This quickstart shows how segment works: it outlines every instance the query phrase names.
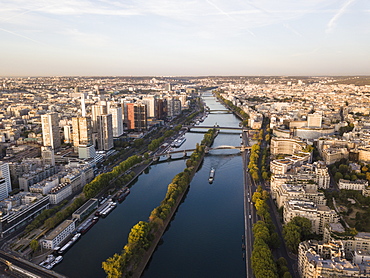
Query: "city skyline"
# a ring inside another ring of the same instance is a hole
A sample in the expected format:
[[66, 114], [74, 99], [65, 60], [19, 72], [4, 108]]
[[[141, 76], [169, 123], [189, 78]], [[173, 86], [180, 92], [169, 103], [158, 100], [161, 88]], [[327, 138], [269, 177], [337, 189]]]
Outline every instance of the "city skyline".
[[112, 1], [65, 1], [61, 2], [43, 1], [5, 0], [0, 11], [0, 35], [3, 66], [0, 71], [0, 76], [93, 75], [107, 76], [112, 75], [163, 75], [167, 76], [224, 75], [365, 75], [370, 74], [369, 67], [370, 58], [366, 49], [370, 42], [369, 23], [370, 3], [362, 0], [328, 0], [298, 1], [288, 0], [276, 2], [271, 0], [242, 2], [237, 0], [227, 1], [216, 0], [171, 2], [166, 0], [118, 2]]

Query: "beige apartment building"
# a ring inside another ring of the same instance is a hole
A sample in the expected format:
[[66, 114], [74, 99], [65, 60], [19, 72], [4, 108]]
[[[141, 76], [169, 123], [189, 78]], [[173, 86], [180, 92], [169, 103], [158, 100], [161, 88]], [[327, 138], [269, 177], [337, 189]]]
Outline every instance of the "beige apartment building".
[[316, 205], [313, 201], [301, 200], [290, 200], [284, 203], [284, 223], [287, 223], [297, 216], [304, 217], [310, 220], [312, 224], [312, 232], [319, 234], [324, 234], [324, 228], [327, 223], [336, 223], [339, 221], [339, 217], [337, 213], [333, 210], [331, 210], [328, 206], [324, 205]]
[[368, 262], [364, 262], [363, 264], [354, 264], [344, 258], [344, 249], [343, 244], [340, 240], [328, 242], [320, 242], [313, 240], [301, 242], [298, 249], [298, 271], [301, 278], [315, 278], [334, 277], [338, 278], [353, 277], [370, 277], [370, 266]]

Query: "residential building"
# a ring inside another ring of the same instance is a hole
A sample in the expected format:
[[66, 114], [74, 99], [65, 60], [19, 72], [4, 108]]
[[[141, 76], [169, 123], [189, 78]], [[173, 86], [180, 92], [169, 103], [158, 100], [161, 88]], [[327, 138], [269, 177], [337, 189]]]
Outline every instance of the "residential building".
[[72, 189], [71, 184], [67, 183], [62, 183], [55, 187], [49, 192], [48, 196], [51, 204], [58, 204], [62, 201], [68, 197], [72, 194]]
[[368, 187], [368, 181], [366, 180], [358, 180], [354, 181], [342, 179], [341, 178], [338, 182], [338, 188], [342, 190], [358, 190], [362, 191]]
[[327, 205], [316, 205], [313, 201], [299, 200], [290, 200], [284, 203], [284, 223], [287, 223], [297, 216], [304, 217], [310, 220], [312, 224], [312, 231], [317, 234], [323, 234], [325, 225], [327, 223], [336, 223], [339, 221], [339, 217], [335, 211], [330, 209]]
[[127, 116], [125, 119], [126, 123], [129, 130], [142, 130], [147, 128], [147, 116], [146, 105], [142, 103], [128, 103], [126, 104]]
[[302, 141], [298, 139], [290, 138], [275, 137], [271, 138], [271, 147], [270, 145], [271, 153], [272, 155], [285, 154], [289, 154], [291, 155], [302, 151], [305, 146], [306, 148], [306, 144]]
[[41, 156], [45, 165], [50, 165], [55, 166], [55, 156], [54, 151], [51, 146], [42, 146], [41, 149]]
[[298, 270], [300, 277], [305, 278], [338, 277], [336, 278], [355, 277], [370, 277], [370, 267], [369, 263], [359, 264], [352, 263], [344, 258], [343, 245], [342, 241], [320, 242], [312, 240], [299, 243], [298, 254]]
[[110, 114], [105, 114], [97, 116], [97, 146], [98, 150], [102, 150], [106, 151], [112, 149], [113, 147], [113, 136], [112, 119], [112, 115]]
[[123, 133], [123, 123], [122, 112], [122, 108], [120, 107], [110, 107], [109, 110], [109, 114], [113, 115], [112, 116], [112, 121], [113, 137], [118, 137], [122, 135]]
[[43, 145], [52, 147], [53, 150], [56, 150], [60, 148], [61, 144], [61, 140], [59, 130], [59, 121], [58, 114], [55, 112], [52, 113], [44, 115], [41, 116], [42, 129], [43, 139]]
[[0, 185], [0, 201], [8, 197], [10, 192], [12, 191], [11, 177], [10, 173], [9, 164], [10, 163], [0, 162], [0, 178], [2, 178]]
[[80, 145], [91, 145], [93, 144], [92, 137], [92, 127], [91, 118], [89, 117], [74, 117], [73, 119], [72, 117], [73, 138], [73, 145], [75, 149], [76, 151]]

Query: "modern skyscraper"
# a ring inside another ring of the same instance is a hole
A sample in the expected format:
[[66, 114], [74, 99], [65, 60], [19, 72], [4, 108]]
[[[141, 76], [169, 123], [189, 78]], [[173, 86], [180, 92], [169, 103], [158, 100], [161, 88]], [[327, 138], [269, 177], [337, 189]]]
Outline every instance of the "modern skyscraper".
[[91, 118], [89, 117], [74, 117], [76, 118], [72, 118], [73, 138], [73, 145], [77, 151], [78, 146], [81, 145], [89, 145], [93, 144], [92, 137], [92, 131]]
[[58, 114], [54, 112], [49, 114], [43, 115], [41, 117], [42, 126], [43, 140], [43, 145], [46, 146], [50, 146], [55, 150], [59, 148], [60, 148], [61, 142], [59, 131], [59, 121]]
[[8, 197], [9, 196], [9, 192], [12, 190], [11, 181], [11, 177], [10, 173], [9, 164], [7, 163], [0, 162], [0, 200], [2, 200]]
[[92, 117], [92, 122], [93, 132], [97, 132], [97, 127], [98, 129], [97, 122], [97, 117], [104, 114], [107, 114], [107, 109], [106, 105], [93, 105], [91, 109]]
[[113, 146], [113, 136], [112, 119], [112, 115], [110, 114], [106, 114], [98, 116], [97, 117], [97, 144], [98, 150], [109, 150], [114, 147]]
[[112, 114], [112, 123], [113, 133], [113, 137], [118, 137], [122, 135], [123, 133], [123, 125], [122, 112], [122, 108], [120, 107], [110, 107], [109, 109], [109, 113]]
[[156, 104], [156, 113], [155, 118], [160, 119], [165, 119], [167, 115], [167, 101], [168, 100], [160, 98], [162, 99], [157, 99]]
[[81, 111], [82, 117], [86, 117], [86, 113], [85, 98], [85, 93], [82, 93], [81, 96]]
[[154, 95], [150, 95], [142, 98], [142, 103], [144, 103], [147, 107], [147, 117], [152, 118], [156, 117], [156, 99]]
[[142, 130], [147, 128], [147, 114], [146, 105], [141, 103], [128, 103], [126, 104], [127, 110], [127, 115], [126, 122], [128, 129]]
[[181, 114], [181, 101], [177, 98], [172, 97], [167, 99], [167, 116], [170, 117], [174, 117], [180, 114]]

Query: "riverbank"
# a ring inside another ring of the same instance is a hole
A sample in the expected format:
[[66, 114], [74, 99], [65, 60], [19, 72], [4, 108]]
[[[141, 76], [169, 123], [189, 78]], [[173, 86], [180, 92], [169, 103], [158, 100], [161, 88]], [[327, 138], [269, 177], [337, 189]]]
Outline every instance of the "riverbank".
[[144, 272], [147, 265], [149, 261], [157, 247], [163, 235], [167, 229], [168, 226], [172, 220], [181, 202], [183, 201], [184, 197], [187, 193], [190, 186], [191, 181], [199, 168], [204, 158], [205, 154], [206, 153], [203, 153], [201, 158], [197, 165], [194, 168], [190, 176], [190, 180], [186, 187], [186, 189], [180, 195], [177, 199], [173, 208], [170, 213], [168, 218], [163, 222], [163, 227], [156, 232], [152, 243], [148, 250], [144, 253], [141, 260], [133, 274], [132, 277], [137, 278], [141, 277], [142, 273]]
[[148, 222], [141, 221], [131, 229], [129, 236], [128, 244], [125, 246], [121, 255], [116, 254], [103, 263], [103, 268], [110, 277], [122, 276], [127, 277], [140, 277], [144, 271], [146, 266], [155, 250], [160, 240], [167, 228], [189, 188], [191, 182], [195, 174], [199, 168], [204, 158], [206, 147], [212, 145], [215, 137], [217, 135], [217, 131], [213, 129], [208, 131], [204, 136], [200, 145], [197, 145], [196, 149], [186, 162], [186, 168], [174, 177], [172, 181], [168, 186], [166, 195], [159, 206], [153, 209]]

